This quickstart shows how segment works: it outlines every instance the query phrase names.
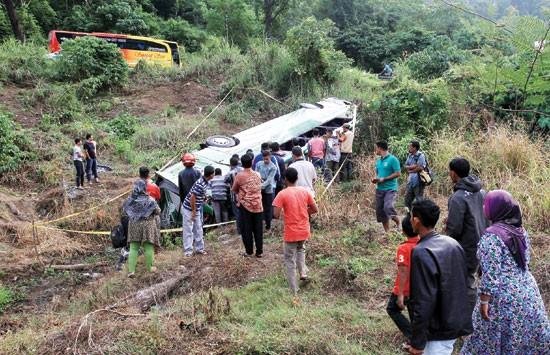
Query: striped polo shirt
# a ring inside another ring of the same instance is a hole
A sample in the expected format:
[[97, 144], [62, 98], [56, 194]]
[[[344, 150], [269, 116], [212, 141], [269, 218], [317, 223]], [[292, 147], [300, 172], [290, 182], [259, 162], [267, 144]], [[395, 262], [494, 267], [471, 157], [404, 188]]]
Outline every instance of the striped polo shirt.
[[190, 200], [191, 202], [191, 194], [194, 194], [196, 198], [196, 211], [200, 211], [204, 202], [206, 198], [206, 194], [208, 182], [204, 177], [202, 177], [195, 182], [190, 191], [187, 195], [182, 206], [189, 211], [192, 211], [191, 205]]

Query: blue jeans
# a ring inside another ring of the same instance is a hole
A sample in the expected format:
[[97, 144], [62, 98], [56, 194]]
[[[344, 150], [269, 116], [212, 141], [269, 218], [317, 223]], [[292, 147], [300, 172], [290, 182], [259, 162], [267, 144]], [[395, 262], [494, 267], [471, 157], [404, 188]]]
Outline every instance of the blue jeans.
[[453, 351], [454, 344], [456, 339], [451, 340], [429, 341], [426, 344], [423, 354], [426, 355], [451, 355]]
[[93, 175], [94, 179], [98, 179], [97, 166], [97, 159], [95, 158], [88, 158], [86, 161], [86, 173], [87, 181], [90, 182]]
[[315, 158], [311, 158], [311, 161], [313, 165], [316, 169], [323, 169], [325, 164], [325, 163], [323, 158], [317, 158], [313, 157]]

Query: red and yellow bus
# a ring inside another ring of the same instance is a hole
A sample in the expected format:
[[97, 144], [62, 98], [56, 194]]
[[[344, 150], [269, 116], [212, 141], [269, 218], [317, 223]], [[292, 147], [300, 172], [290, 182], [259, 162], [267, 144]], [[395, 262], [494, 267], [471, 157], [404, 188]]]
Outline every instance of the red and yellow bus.
[[66, 40], [73, 39], [84, 36], [92, 36], [103, 39], [118, 46], [123, 57], [130, 67], [135, 67], [140, 60], [165, 67], [180, 66], [180, 61], [178, 43], [174, 42], [146, 37], [119, 34], [91, 32], [91, 33], [57, 30], [53, 30], [49, 32], [48, 41], [48, 49], [50, 53], [59, 53], [62, 49], [62, 43]]

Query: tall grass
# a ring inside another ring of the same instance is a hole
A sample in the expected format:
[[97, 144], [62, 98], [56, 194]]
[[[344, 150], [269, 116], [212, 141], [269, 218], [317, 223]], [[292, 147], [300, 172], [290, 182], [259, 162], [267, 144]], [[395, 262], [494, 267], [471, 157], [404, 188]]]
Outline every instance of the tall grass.
[[461, 131], [453, 131], [447, 130], [437, 134], [431, 143], [431, 148], [429, 152], [430, 162], [438, 175], [435, 186], [439, 193], [449, 194], [450, 184], [447, 174], [449, 161], [455, 157], [460, 156], [469, 160], [473, 174], [477, 175], [483, 182], [486, 190], [499, 189], [504, 189], [510, 192], [521, 204], [525, 219], [534, 230], [548, 230], [550, 226], [550, 189], [548, 185], [550, 178], [550, 155], [543, 141], [530, 139], [525, 133], [502, 126], [486, 133], [478, 134], [473, 134], [465, 130]]

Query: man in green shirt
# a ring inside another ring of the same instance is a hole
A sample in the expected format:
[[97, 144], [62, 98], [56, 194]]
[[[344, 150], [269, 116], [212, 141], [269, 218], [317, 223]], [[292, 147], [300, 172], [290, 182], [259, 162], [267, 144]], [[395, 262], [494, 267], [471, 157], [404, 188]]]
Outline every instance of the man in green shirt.
[[376, 213], [377, 221], [382, 223], [385, 231], [389, 233], [389, 220], [392, 219], [398, 227], [400, 223], [394, 206], [397, 195], [398, 185], [398, 178], [401, 174], [399, 160], [393, 155], [388, 152], [388, 143], [385, 141], [380, 141], [376, 143], [375, 153], [381, 157], [376, 160], [376, 178], [372, 179], [372, 183], [377, 184], [376, 193]]

